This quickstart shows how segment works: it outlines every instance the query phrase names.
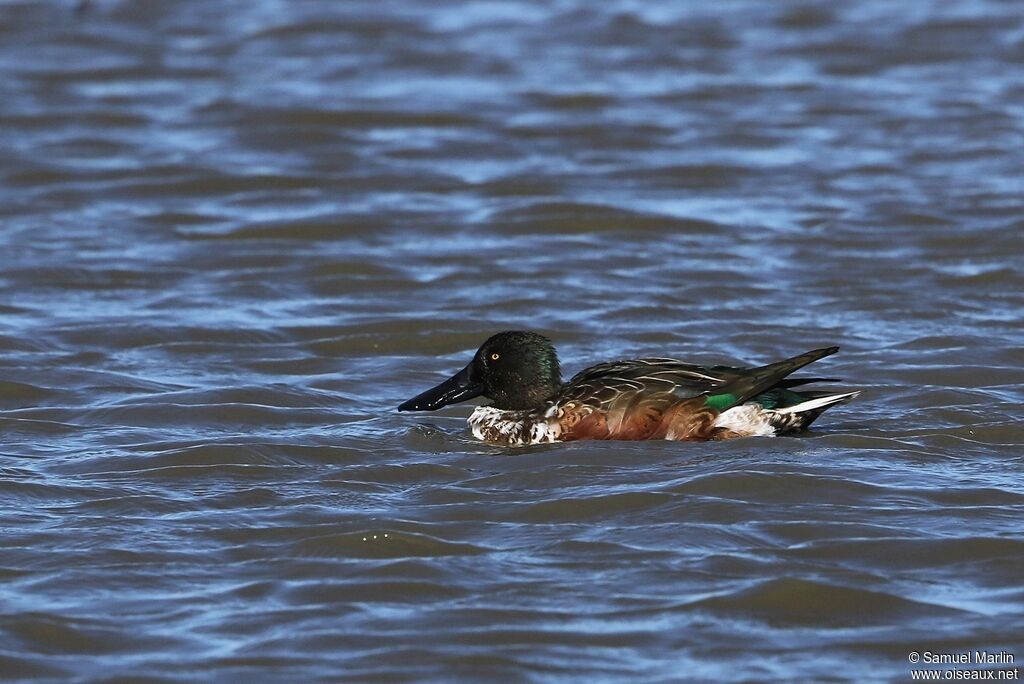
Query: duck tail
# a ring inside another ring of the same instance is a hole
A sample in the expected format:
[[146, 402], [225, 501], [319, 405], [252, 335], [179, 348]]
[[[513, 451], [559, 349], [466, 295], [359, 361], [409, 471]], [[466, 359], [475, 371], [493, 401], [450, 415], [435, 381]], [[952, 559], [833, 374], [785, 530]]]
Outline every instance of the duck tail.
[[826, 410], [830, 407], [849, 402], [860, 394], [859, 390], [846, 393], [817, 395], [801, 403], [786, 407], [774, 409], [774, 413], [787, 417], [786, 426], [797, 429], [805, 429]]
[[808, 364], [835, 353], [839, 350], [838, 345], [815, 350], [778, 362], [746, 371], [743, 375], [706, 393], [705, 402], [707, 406], [720, 412], [744, 402], [780, 383], [785, 377]]

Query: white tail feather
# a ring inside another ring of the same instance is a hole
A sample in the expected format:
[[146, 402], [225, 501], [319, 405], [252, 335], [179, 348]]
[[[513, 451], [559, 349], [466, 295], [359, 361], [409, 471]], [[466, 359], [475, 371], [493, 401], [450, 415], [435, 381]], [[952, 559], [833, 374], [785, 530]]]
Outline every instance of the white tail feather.
[[847, 402], [858, 396], [861, 392], [855, 391], [849, 393], [830, 395], [813, 399], [789, 407], [773, 409], [778, 413], [783, 414], [798, 414], [809, 411], [826, 408], [834, 405]]

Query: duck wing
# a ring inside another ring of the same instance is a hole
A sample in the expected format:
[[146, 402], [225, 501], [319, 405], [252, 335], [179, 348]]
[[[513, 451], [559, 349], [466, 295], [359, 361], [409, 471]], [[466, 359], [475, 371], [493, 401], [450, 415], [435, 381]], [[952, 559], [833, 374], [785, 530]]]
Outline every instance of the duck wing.
[[593, 404], [597, 401], [597, 407], [621, 395], [642, 392], [674, 395], [677, 399], [691, 397], [740, 377], [744, 369], [722, 366], [704, 367], [668, 358], [644, 358], [638, 359], [601, 363], [586, 369], [573, 376], [563, 388], [560, 396]]
[[572, 435], [571, 439], [657, 439], [667, 428], [666, 415], [683, 400], [694, 397], [742, 377], [743, 369], [722, 366], [704, 367], [667, 358], [644, 358], [631, 360], [602, 363], [583, 370], [566, 383], [552, 408], [565, 435]]

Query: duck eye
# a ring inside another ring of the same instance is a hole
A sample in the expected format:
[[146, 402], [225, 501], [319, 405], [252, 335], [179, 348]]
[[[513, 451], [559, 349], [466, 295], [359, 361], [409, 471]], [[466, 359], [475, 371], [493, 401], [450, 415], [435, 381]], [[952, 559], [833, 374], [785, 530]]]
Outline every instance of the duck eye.
[[489, 358], [493, 361], [497, 361], [500, 357], [500, 354], [496, 353], [492, 353]]

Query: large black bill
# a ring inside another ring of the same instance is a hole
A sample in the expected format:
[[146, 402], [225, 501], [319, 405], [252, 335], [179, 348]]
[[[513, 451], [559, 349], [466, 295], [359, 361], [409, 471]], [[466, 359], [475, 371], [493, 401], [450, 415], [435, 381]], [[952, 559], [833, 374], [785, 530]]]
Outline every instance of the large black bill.
[[418, 395], [398, 406], [398, 411], [429, 411], [436, 410], [447, 405], [470, 399], [479, 396], [483, 391], [483, 386], [471, 381], [470, 365], [439, 385]]

